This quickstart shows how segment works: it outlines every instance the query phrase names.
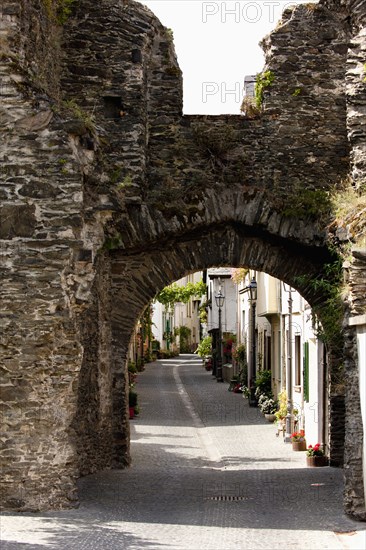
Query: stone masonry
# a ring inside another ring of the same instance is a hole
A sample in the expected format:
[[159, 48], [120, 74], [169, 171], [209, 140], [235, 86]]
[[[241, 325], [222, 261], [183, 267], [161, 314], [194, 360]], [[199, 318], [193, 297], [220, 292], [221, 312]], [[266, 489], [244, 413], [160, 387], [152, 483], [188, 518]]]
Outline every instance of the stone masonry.
[[[66, 22], [56, 0], [4, 0], [0, 8], [1, 241], [2, 315], [1, 347], [3, 438], [3, 507], [18, 510], [53, 509], [77, 505], [76, 478], [107, 467], [125, 467], [129, 462], [129, 431], [126, 410], [126, 355], [133, 326], [144, 307], [164, 285], [190, 272], [215, 265], [246, 266], [269, 273], [295, 286], [313, 307], [327, 300], [308, 283], [309, 277], [321, 276], [332, 261], [326, 193], [350, 177], [361, 188], [365, 177], [365, 85], [362, 81], [365, 43], [365, 2], [361, 0], [329, 0], [288, 9], [274, 31], [263, 40], [267, 70], [274, 74], [273, 84], [264, 90], [264, 111], [253, 119], [242, 116], [182, 116], [182, 79], [170, 34], [147, 8], [131, 0], [78, 0]], [[344, 438], [346, 442], [345, 497], [346, 512], [363, 519], [362, 463], [353, 428], [360, 420], [357, 353], [351, 333], [346, 335], [347, 374], [346, 422], [331, 422], [329, 445], [334, 461], [342, 462]], [[354, 283], [346, 303], [365, 309], [363, 287]], [[363, 253], [349, 268], [350, 278], [366, 271]], [[334, 403], [344, 408], [344, 388], [333, 388]], [[360, 235], [350, 234], [348, 240], [356, 242]]]

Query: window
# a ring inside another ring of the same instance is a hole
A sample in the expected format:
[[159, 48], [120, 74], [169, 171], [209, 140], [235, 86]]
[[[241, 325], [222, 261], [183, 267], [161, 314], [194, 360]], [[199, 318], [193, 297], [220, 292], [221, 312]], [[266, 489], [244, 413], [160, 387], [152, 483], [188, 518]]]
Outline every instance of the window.
[[106, 118], [113, 119], [117, 119], [121, 118], [124, 109], [122, 104], [122, 100], [120, 96], [106, 96], [102, 99], [104, 99], [104, 114]]

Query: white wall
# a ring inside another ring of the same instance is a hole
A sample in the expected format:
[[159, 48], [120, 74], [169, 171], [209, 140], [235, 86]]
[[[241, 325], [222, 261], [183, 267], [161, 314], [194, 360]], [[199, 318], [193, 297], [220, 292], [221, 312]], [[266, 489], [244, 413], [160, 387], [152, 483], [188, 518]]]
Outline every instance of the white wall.
[[230, 332], [236, 334], [237, 332], [237, 289], [235, 284], [231, 278], [231, 270], [224, 268], [222, 270], [216, 269], [208, 270], [209, 298], [211, 299], [211, 306], [208, 311], [208, 330], [218, 328], [219, 320], [218, 309], [216, 305], [215, 297], [218, 293], [221, 286], [221, 291], [225, 298], [223, 307], [221, 312], [222, 332]]
[[[173, 333], [175, 327], [186, 326], [191, 329], [191, 338], [192, 342], [199, 342], [199, 336], [200, 324], [198, 314], [198, 307], [191, 300], [188, 304], [179, 303], [175, 304], [170, 329]], [[154, 310], [153, 317], [153, 325], [152, 330], [155, 337], [160, 343], [162, 348], [166, 348], [166, 343], [163, 337], [167, 325], [163, 322], [165, 310], [165, 306], [156, 301], [153, 305]], [[199, 271], [184, 277], [175, 282], [178, 286], [185, 286], [189, 282], [197, 283], [202, 280], [203, 272]], [[179, 336], [176, 339], [176, 344], [179, 345]]]

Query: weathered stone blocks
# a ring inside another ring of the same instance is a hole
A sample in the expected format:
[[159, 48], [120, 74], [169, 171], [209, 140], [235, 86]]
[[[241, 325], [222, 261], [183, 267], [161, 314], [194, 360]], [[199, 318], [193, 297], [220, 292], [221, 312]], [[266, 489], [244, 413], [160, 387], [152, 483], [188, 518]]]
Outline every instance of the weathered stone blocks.
[[[330, 0], [313, 7], [303, 6], [285, 11], [283, 21], [264, 42], [268, 69], [274, 73], [274, 83], [265, 90], [262, 116], [251, 121], [242, 116], [182, 116], [182, 78], [170, 35], [148, 9], [134, 2], [79, 0], [66, 24], [60, 27], [41, 2], [5, 0], [1, 7], [0, 28], [5, 47], [0, 60], [1, 190], [2, 363], [3, 386], [2, 411], [5, 429], [3, 460], [4, 508], [29, 510], [76, 506], [75, 478], [102, 468], [122, 467], [130, 463], [125, 360], [133, 326], [144, 307], [163, 286], [189, 272], [214, 265], [249, 266], [269, 273], [294, 285], [312, 305], [321, 299], [308, 284], [299, 284], [298, 275], [321, 275], [333, 254], [328, 250], [327, 211], [319, 212], [322, 196], [350, 174], [350, 149], [353, 175], [358, 182], [364, 177], [363, 89], [357, 79], [364, 45], [362, 0]], [[359, 403], [354, 398], [358, 382], [355, 372], [357, 354], [351, 337], [346, 404], [346, 510], [360, 517], [362, 502], [358, 447], [354, 442], [355, 419], [359, 419]], [[334, 461], [341, 462], [344, 433], [343, 394], [333, 395], [331, 425], [331, 448]], [[355, 307], [364, 308], [364, 295], [355, 274], [365, 266], [354, 263], [352, 297]], [[347, 89], [345, 94], [344, 79], [348, 65]], [[347, 100], [349, 135], [347, 139]]]

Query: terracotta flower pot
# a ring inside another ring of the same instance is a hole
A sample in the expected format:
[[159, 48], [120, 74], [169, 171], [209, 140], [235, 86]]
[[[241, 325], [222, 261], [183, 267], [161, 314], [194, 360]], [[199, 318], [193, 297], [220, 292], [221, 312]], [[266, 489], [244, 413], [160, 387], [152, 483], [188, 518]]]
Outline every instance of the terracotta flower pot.
[[306, 451], [306, 441], [304, 440], [302, 441], [293, 441], [292, 444], [292, 449], [295, 451]]
[[323, 456], [307, 456], [306, 458], [306, 462], [308, 467], [321, 467], [326, 466], [328, 465], [328, 461], [327, 457]]

